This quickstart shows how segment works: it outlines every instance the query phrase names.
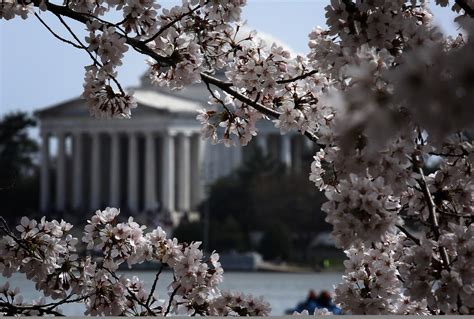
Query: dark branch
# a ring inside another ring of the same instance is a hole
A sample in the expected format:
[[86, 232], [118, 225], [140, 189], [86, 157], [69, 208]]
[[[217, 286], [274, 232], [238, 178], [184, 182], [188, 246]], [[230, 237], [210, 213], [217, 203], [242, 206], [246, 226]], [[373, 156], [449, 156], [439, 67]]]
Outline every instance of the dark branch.
[[68, 299], [72, 297], [72, 294], [70, 295], [66, 298], [58, 302], [54, 303], [47, 304], [45, 305], [40, 305], [43, 307], [48, 307], [47, 309], [48, 311], [52, 310], [57, 307], [63, 304], [75, 303], [76, 302], [82, 301], [92, 296], [93, 294], [92, 292], [91, 294], [83, 296], [73, 299]]
[[1, 215], [0, 217], [0, 221], [2, 225], [0, 225], [0, 230], [2, 231], [8, 236], [13, 239], [18, 246], [23, 249], [30, 254], [30, 257], [35, 258], [41, 261], [42, 261], [31, 249], [24, 245], [23, 241], [15, 236], [15, 235], [10, 229], [7, 222], [6, 221]]
[[64, 316], [64, 315], [57, 311], [50, 309], [46, 309], [42, 306], [40, 305], [26, 306], [14, 305], [8, 302], [0, 302], [0, 308], [3, 311], [1, 312], [5, 311], [1, 308], [7, 309], [6, 313], [9, 316], [15, 315], [24, 314], [30, 311], [38, 311], [40, 315], [49, 314], [49, 315], [60, 316]]
[[312, 70], [312, 71], [305, 73], [304, 73], [299, 76], [289, 79], [282, 80], [276, 81], [279, 84], [285, 84], [297, 81], [305, 78], [317, 73], [319, 71], [317, 70]]
[[[204, 73], [201, 73], [201, 78], [204, 82], [212, 84], [236, 98], [242, 102], [254, 108], [259, 111], [264, 115], [278, 119], [280, 115], [280, 113], [259, 103], [252, 100], [246, 96], [232, 89], [227, 83], [223, 82], [216, 78]], [[318, 139], [312, 132], [305, 131], [304, 135], [308, 137], [312, 141], [316, 143]]]
[[474, 9], [469, 6], [466, 2], [465, 0], [455, 0], [455, 3], [459, 5], [465, 12], [467, 14], [472, 18], [474, 18]]
[[[125, 286], [126, 289], [131, 299], [135, 300], [138, 304], [147, 310], [147, 314], [151, 316], [155, 315], [155, 314], [151, 308], [144, 302], [140, 300], [132, 290], [127, 286]], [[104, 267], [103, 269], [107, 271], [117, 282], [120, 282], [120, 278], [112, 271], [107, 268]], [[109, 281], [111, 282], [110, 278]]]
[[[257, 102], [253, 101], [246, 96], [232, 89], [231, 88], [232, 84], [224, 82], [205, 73], [201, 73], [201, 79], [205, 82], [212, 84], [236, 98], [242, 102], [254, 108], [267, 116], [278, 119], [280, 115], [280, 113]], [[176, 62], [170, 57], [161, 56], [152, 49], [143, 41], [122, 35], [126, 39], [126, 43], [133, 47], [137, 51], [152, 58], [164, 66], [172, 66]], [[47, 2], [47, 9], [58, 16], [64, 16], [85, 24], [92, 19], [78, 12], [72, 10], [67, 7], [53, 4]], [[303, 134], [316, 144], [318, 139], [312, 132], [305, 131]], [[35, 0], [35, 4], [39, 6], [39, 0]], [[114, 26], [112, 23], [106, 25]]]
[[[77, 36], [69, 26], [60, 15], [56, 14], [56, 15], [60, 21], [79, 44], [81, 49], [85, 50], [96, 65], [101, 66], [102, 66], [100, 62], [96, 59], [88, 49], [80, 40]], [[112, 75], [108, 73], [107, 72], [108, 75], [117, 86], [120, 91], [124, 96], [126, 94], [125, 93], [117, 79]]]
[[164, 267], [164, 264], [161, 264], [160, 268], [155, 277], [154, 282], [153, 281], [152, 287], [148, 296], [146, 303], [147, 306], [150, 306], [150, 302], [156, 288], [157, 283], [159, 279], [159, 277]]
[[170, 297], [168, 305], [166, 310], [164, 314], [164, 316], [167, 316], [169, 313], [170, 312], [173, 300], [178, 290], [181, 286], [182, 285], [178, 285], [173, 291]]
[[400, 225], [395, 226], [401, 231], [410, 239], [417, 245], [420, 245], [420, 240], [410, 233], [407, 229]]
[[211, 89], [210, 84], [209, 82], [204, 82], [206, 86], [208, 91], [209, 91], [211, 95], [215, 100], [219, 102], [226, 111], [231, 118], [233, 117], [233, 113], [229, 110], [225, 104], [221, 99], [217, 97], [213, 90]]
[[[436, 207], [431, 193], [427, 184], [421, 163], [418, 159], [415, 163], [418, 163], [417, 172], [419, 173], [420, 177], [419, 183], [426, 201], [429, 213], [429, 217], [431, 225], [431, 228], [434, 234], [436, 240], [438, 240], [440, 236], [439, 225], [437, 216]], [[445, 247], [439, 246], [441, 258], [446, 269], [449, 270], [450, 266], [449, 265], [449, 257]]]
[[71, 45], [75, 47], [75, 48], [82, 49], [82, 47], [71, 41], [64, 38], [60, 36], [52, 30], [40, 16], [35, 12], [34, 15], [52, 35], [61, 41]]
[[[158, 37], [165, 31], [184, 18], [192, 14], [203, 6], [199, 5], [193, 9], [177, 17], [164, 26], [160, 28], [160, 30], [158, 32], [148, 39], [143, 41], [144, 44], [148, 43], [152, 41]], [[204, 5], [208, 3], [210, 1], [208, 0], [204, 3]]]

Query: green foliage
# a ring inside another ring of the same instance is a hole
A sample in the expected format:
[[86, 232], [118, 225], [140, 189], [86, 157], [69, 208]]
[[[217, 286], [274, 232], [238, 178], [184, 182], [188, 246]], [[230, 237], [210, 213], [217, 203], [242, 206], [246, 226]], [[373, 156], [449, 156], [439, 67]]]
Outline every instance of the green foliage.
[[[324, 221], [325, 214], [320, 211], [320, 207], [324, 200], [323, 194], [317, 191], [308, 179], [308, 172], [296, 173], [287, 173], [283, 165], [270, 157], [263, 156], [258, 149], [249, 160], [239, 169], [229, 176], [220, 179], [210, 186], [209, 200], [202, 204], [200, 211], [209, 210], [210, 222], [210, 248], [223, 252], [231, 250], [257, 250], [269, 259], [289, 259], [301, 262], [307, 261], [307, 247], [317, 232], [330, 230], [330, 226]], [[251, 235], [257, 233], [263, 234], [260, 243], [251, 240]], [[309, 167], [309, 163], [303, 163], [303, 167]]]
[[210, 246], [213, 250], [222, 251], [229, 251], [234, 250], [241, 251], [246, 249], [245, 235], [242, 230], [240, 225], [235, 218], [230, 216], [222, 223], [212, 222], [210, 229]]
[[[225, 252], [233, 250], [240, 251], [246, 250], [247, 247], [246, 242], [245, 234], [242, 232], [241, 227], [235, 219], [231, 217], [222, 222], [211, 221], [210, 226], [209, 242], [211, 250], [215, 250], [221, 252]], [[203, 241], [204, 235], [204, 226], [202, 222], [185, 222], [180, 223], [178, 227], [174, 229], [173, 234], [176, 237], [185, 242], [199, 241]]]
[[268, 226], [265, 232], [260, 244], [259, 251], [266, 260], [287, 260], [290, 258], [292, 250], [292, 235], [290, 229], [284, 223], [275, 221]]
[[180, 241], [186, 242], [189, 243], [193, 241], [202, 241], [203, 239], [203, 227], [201, 223], [199, 222], [190, 222], [184, 221], [186, 222], [181, 222], [178, 227], [173, 230], [173, 236], [180, 239]]
[[2, 216], [7, 218], [12, 219], [18, 216], [18, 212], [31, 216], [37, 210], [38, 204], [38, 189], [39, 191], [37, 168], [34, 162], [34, 157], [38, 150], [38, 146], [35, 140], [29, 137], [28, 130], [36, 125], [35, 120], [24, 112], [17, 112], [5, 115], [0, 121], [0, 201], [2, 204]]
[[18, 112], [16, 113], [10, 113], [4, 116], [0, 121], [0, 187], [4, 188], [9, 186], [14, 180], [28, 175], [34, 167], [32, 156], [38, 149], [37, 143], [28, 136], [27, 130], [36, 125], [35, 121], [25, 112]]

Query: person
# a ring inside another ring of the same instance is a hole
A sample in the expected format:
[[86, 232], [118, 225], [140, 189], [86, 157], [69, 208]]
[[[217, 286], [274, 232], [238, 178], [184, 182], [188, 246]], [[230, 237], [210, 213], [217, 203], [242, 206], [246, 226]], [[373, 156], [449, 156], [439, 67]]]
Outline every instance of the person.
[[295, 312], [301, 313], [302, 311], [307, 310], [310, 315], [313, 315], [316, 309], [319, 308], [318, 299], [317, 293], [313, 290], [310, 290], [308, 294], [307, 299], [303, 302], [299, 303], [296, 307], [292, 309], [288, 309], [285, 314], [291, 314]]
[[334, 314], [341, 314], [341, 309], [336, 306], [332, 301], [332, 299], [331, 294], [327, 291], [322, 291], [320, 294], [319, 298], [317, 300], [318, 307], [319, 309], [326, 308], [326, 309]]

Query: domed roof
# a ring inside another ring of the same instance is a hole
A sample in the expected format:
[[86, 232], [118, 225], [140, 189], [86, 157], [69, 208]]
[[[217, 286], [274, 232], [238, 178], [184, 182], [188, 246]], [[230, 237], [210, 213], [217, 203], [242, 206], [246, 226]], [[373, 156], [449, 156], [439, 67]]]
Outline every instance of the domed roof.
[[[187, 86], [180, 90], [172, 90], [166, 87], [159, 87], [152, 85], [147, 73], [145, 73], [141, 78], [141, 86], [134, 88], [135, 92], [141, 94], [141, 92], [149, 92], [153, 91], [172, 96], [190, 100], [191, 101], [201, 103], [201, 105], [206, 105], [210, 94], [203, 83], [198, 83]], [[238, 33], [236, 39], [243, 39], [253, 32], [254, 36], [263, 41], [269, 48], [275, 43], [289, 52], [292, 57], [298, 55], [287, 44], [270, 34], [252, 29], [246, 25], [242, 25]], [[224, 78], [223, 70], [221, 70], [214, 76], [218, 78]]]
[[292, 57], [296, 56], [297, 55], [295, 51], [286, 43], [282, 41], [274, 36], [268, 33], [256, 30], [251, 28], [247, 25], [242, 25], [244, 26], [241, 26], [238, 34], [236, 38], [237, 39], [242, 39], [246, 37], [251, 33], [255, 33], [255, 37], [256, 37], [264, 42], [266, 46], [271, 47], [273, 43], [277, 44], [277, 45], [282, 47], [290, 53]]

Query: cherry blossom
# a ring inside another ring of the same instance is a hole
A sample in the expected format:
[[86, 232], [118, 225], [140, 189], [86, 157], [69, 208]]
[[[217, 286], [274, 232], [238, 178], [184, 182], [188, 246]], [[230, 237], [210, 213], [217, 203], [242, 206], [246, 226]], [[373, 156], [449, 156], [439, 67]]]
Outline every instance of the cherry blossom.
[[[86, 306], [85, 315], [158, 315], [179, 314], [221, 315], [231, 313], [241, 315], [267, 315], [270, 311], [269, 304], [261, 298], [239, 294], [220, 292], [219, 285], [224, 277], [218, 253], [212, 253], [207, 260], [200, 248], [200, 242], [180, 243], [175, 239], [168, 239], [160, 226], [146, 233], [146, 227], [135, 222], [131, 216], [126, 222], [118, 222], [119, 210], [115, 208], [107, 208], [95, 213], [85, 226], [82, 241], [87, 243], [86, 255], [78, 255], [77, 250], [78, 239], [69, 234], [72, 226], [64, 221], [48, 221], [43, 217], [39, 222], [23, 217], [17, 228], [17, 234], [4, 227], [0, 228], [5, 234], [0, 240], [0, 269], [5, 277], [10, 277], [13, 272], [24, 273], [28, 279], [36, 283], [36, 288], [45, 296], [58, 301], [47, 304], [43, 300], [26, 303], [17, 289], [11, 290], [8, 282], [0, 287], [0, 293], [6, 297], [0, 301], [0, 311], [5, 314], [60, 314], [60, 305], [64, 303], [83, 302]], [[129, 267], [147, 261], [156, 261], [161, 264], [154, 283], [150, 286], [135, 276], [129, 278], [116, 272], [120, 264], [127, 262]], [[169, 295], [167, 300], [155, 295], [155, 288], [161, 272], [166, 265], [173, 271], [173, 281], [168, 285]], [[99, 253], [102, 259], [95, 262], [91, 256], [92, 252]]]
[[[118, 72], [125, 52], [134, 51], [147, 56], [148, 74], [153, 84], [178, 90], [201, 81], [209, 91], [209, 103], [197, 112], [203, 138], [228, 146], [247, 145], [258, 133], [258, 121], [271, 121], [282, 133], [299, 132], [318, 145], [309, 177], [328, 199], [322, 208], [333, 227], [332, 235], [338, 247], [344, 248], [348, 257], [343, 281], [336, 289], [336, 300], [348, 314], [473, 314], [472, 221], [474, 210], [474, 188], [472, 173], [474, 158], [472, 96], [473, 92], [474, 0], [436, 0], [435, 4], [453, 9], [461, 33], [454, 38], [444, 36], [434, 23], [425, 1], [331, 0], [325, 8], [326, 28], [317, 27], [308, 34], [308, 55], [296, 55], [276, 44], [268, 44], [260, 40], [257, 32], [248, 32], [239, 18], [246, 1], [185, 0], [171, 8], [162, 8], [152, 0], [71, 0], [59, 5], [37, 0], [4, 0], [0, 5], [0, 19], [35, 17], [46, 24], [37, 13], [56, 15], [75, 41], [55, 36], [81, 50], [91, 58], [91, 65], [85, 67], [84, 96], [92, 116], [103, 118], [130, 118], [136, 105], [133, 94], [120, 87]], [[268, 303], [240, 293], [222, 293], [217, 287], [222, 279], [222, 270], [216, 253], [206, 262], [198, 243], [181, 243], [168, 237], [160, 227], [149, 232], [133, 220], [117, 223], [118, 210], [108, 208], [95, 214], [86, 226], [83, 238], [89, 250], [100, 252], [105, 259], [99, 263], [77, 255], [75, 248], [78, 240], [69, 234], [70, 225], [64, 222], [22, 219], [15, 235], [8, 228], [0, 244], [0, 269], [6, 277], [17, 271], [25, 273], [47, 297], [66, 298], [71, 291], [86, 303], [88, 314], [138, 315], [142, 314], [259, 315], [268, 313]], [[138, 278], [120, 278], [112, 275], [121, 263], [129, 266], [156, 259], [172, 268], [176, 278], [170, 285], [169, 299], [163, 303], [154, 297], [145, 299], [147, 288]], [[40, 301], [34, 306], [26, 306], [18, 293], [5, 286], [0, 291], [13, 291], [7, 302], [22, 314], [44, 314], [45, 307]], [[80, 39], [62, 17], [82, 23], [87, 31], [86, 39]], [[110, 11], [118, 11], [122, 21], [108, 21]]]

